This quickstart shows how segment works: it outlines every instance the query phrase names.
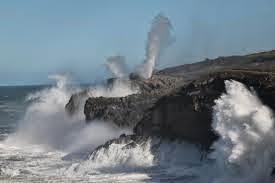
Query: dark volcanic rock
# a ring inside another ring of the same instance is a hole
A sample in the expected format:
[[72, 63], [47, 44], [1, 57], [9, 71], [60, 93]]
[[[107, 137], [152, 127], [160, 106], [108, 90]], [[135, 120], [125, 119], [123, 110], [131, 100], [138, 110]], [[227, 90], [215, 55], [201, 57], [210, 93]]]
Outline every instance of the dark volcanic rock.
[[[140, 96], [133, 96], [133, 102], [137, 100], [143, 100], [138, 103], [147, 103], [144, 105], [154, 102], [154, 99], [158, 98], [166, 94], [172, 90], [181, 86], [183, 83], [184, 77], [164, 75], [155, 74], [149, 79], [132, 78], [130, 79], [125, 78], [123, 79], [111, 78], [106, 81], [102, 86], [107, 92], [113, 89], [119, 85], [115, 84], [121, 83], [133, 90], [138, 89]], [[69, 115], [73, 115], [79, 110], [83, 111], [83, 107], [86, 100], [90, 97], [87, 107], [94, 106], [90, 103], [95, 99], [95, 103], [98, 105], [101, 99], [103, 104], [107, 104], [120, 102], [123, 97], [116, 97], [114, 98], [110, 97], [97, 97], [93, 94], [93, 90], [86, 89], [86, 90], [73, 94], [68, 102], [65, 107], [66, 110]], [[95, 118], [92, 116], [102, 119], [107, 119], [105, 120], [111, 119], [106, 116], [105, 117], [101, 115], [97, 114], [93, 115], [94, 114], [88, 112], [88, 108], [85, 109], [85, 114], [87, 114], [87, 120], [91, 120]], [[110, 99], [110, 102], [104, 102]], [[149, 101], [143, 101], [147, 99]], [[150, 99], [153, 102], [149, 102]], [[132, 110], [135, 108], [129, 108]], [[117, 100], [117, 98], [122, 98], [120, 99]], [[137, 105], [138, 107], [141, 105]], [[97, 113], [97, 111], [94, 112]], [[95, 109], [97, 108], [92, 108]]]
[[136, 125], [136, 123], [142, 119], [145, 111], [153, 106], [156, 101], [161, 97], [168, 94], [170, 92], [183, 85], [183, 78], [179, 77], [162, 75], [154, 75], [153, 77], [147, 80], [141, 80], [139, 79], [135, 80], [131, 80], [132, 84], [133, 85], [138, 87], [140, 91], [138, 94], [135, 94], [124, 97], [109, 98], [103, 97], [92, 97], [87, 100], [84, 109], [85, 116], [87, 121], [98, 119], [106, 121], [111, 121], [120, 126], [128, 126], [132, 127]]
[[[83, 90], [77, 93], [74, 93], [70, 98], [68, 103], [66, 104], [65, 109], [68, 115], [72, 116], [78, 112], [79, 111], [81, 111], [83, 114], [84, 106], [84, 105], [86, 101], [89, 97], [94, 97], [97, 95], [99, 95], [99, 92], [96, 92], [96, 94], [93, 92], [97, 90], [95, 85], [94, 89], [93, 87]], [[123, 83], [126, 87], [126, 84], [130, 88], [134, 90], [137, 86], [132, 84], [128, 79], [123, 79], [111, 78], [107, 80], [106, 81], [106, 82], [99, 86], [101, 90], [109, 91], [116, 87], [116, 84], [120, 84]]]
[[190, 84], [181, 88], [177, 91], [161, 98], [154, 106], [151, 110], [149, 110], [141, 121], [137, 125], [134, 130], [137, 135], [153, 135], [172, 138], [180, 138], [193, 143], [200, 144], [207, 149], [218, 136], [213, 132], [211, 127], [212, 119], [212, 109], [214, 102], [225, 90], [224, 80], [234, 79], [243, 83], [249, 87], [253, 87], [262, 101], [273, 109], [275, 109], [275, 93], [274, 76], [272, 72], [245, 71], [241, 70], [230, 70], [211, 74]]
[[[275, 69], [275, 51], [242, 56], [220, 57], [216, 59], [162, 70], [153, 75], [152, 78], [145, 80], [132, 75], [128, 81], [131, 87], [138, 87], [140, 92], [135, 94], [124, 97], [111, 98], [103, 97], [91, 97], [86, 101], [84, 111], [87, 121], [98, 119], [113, 122], [119, 126], [135, 126], [134, 131], [138, 136], [156, 136], [167, 137], [171, 139], [179, 138], [199, 145], [205, 148], [209, 148], [213, 141], [219, 137], [211, 130], [212, 113], [212, 109], [214, 102], [225, 90], [224, 80], [233, 79], [242, 82], [248, 87], [253, 87], [264, 104], [268, 105], [271, 109], [275, 110], [275, 97], [274, 76], [273, 72]], [[74, 105], [67, 104], [69, 111], [73, 111], [77, 103], [73, 99], [68, 102]], [[114, 83], [117, 79], [110, 79], [107, 83], [108, 86], [115, 87]]]
[[151, 95], [145, 95], [135, 94], [130, 96], [119, 98], [106, 98], [104, 97], [90, 98], [87, 100], [84, 108], [84, 112], [86, 116], [86, 120], [89, 121], [96, 119], [115, 122], [114, 123], [119, 126], [126, 126], [133, 127], [137, 122], [141, 120], [146, 109], [152, 106], [154, 102], [156, 102], [158, 98]]

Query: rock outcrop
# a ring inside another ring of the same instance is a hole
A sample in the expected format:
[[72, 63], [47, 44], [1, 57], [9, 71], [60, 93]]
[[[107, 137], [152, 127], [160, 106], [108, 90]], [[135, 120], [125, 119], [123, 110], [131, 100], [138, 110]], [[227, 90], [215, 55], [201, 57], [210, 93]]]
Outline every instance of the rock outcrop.
[[228, 70], [226, 71], [212, 73], [196, 80], [188, 84], [177, 85], [177, 87], [162, 93], [160, 88], [154, 92], [145, 92], [124, 97], [118, 98], [108, 98], [102, 97], [94, 98], [90, 98], [86, 101], [85, 108], [85, 113], [87, 120], [99, 119], [113, 122], [119, 126], [127, 126], [134, 127], [134, 131], [137, 135], [144, 136], [157, 136], [175, 139], [183, 139], [190, 142], [198, 144], [207, 149], [218, 136], [211, 130], [212, 114], [212, 108], [214, 104], [214, 100], [218, 98], [225, 90], [224, 81], [232, 79], [242, 82], [249, 87], [253, 87], [263, 102], [271, 108], [275, 110], [275, 88], [273, 72], [250, 71], [244, 70]]
[[260, 99], [271, 108], [275, 110], [275, 83], [274, 85], [275, 78], [272, 72], [245, 71], [241, 70], [231, 70], [211, 74], [205, 77], [191, 83], [181, 88], [177, 91], [161, 98], [154, 106], [152, 109], [145, 114], [143, 119], [138, 123], [134, 130], [137, 135], [153, 135], [171, 138], [179, 138], [194, 143], [199, 144], [206, 148], [208, 148], [217, 137], [211, 128], [212, 118], [212, 109], [214, 102], [225, 90], [224, 81], [232, 79], [244, 83], [246, 86], [251, 87], [256, 91]]
[[[197, 144], [206, 149], [218, 138], [211, 128], [212, 114], [212, 109], [214, 102], [225, 90], [224, 81], [232, 79], [242, 82], [248, 87], [253, 87], [264, 104], [268, 105], [271, 109], [275, 110], [275, 84], [274, 80], [275, 60], [275, 51], [244, 56], [230, 57], [221, 57], [217, 59], [163, 70], [156, 73], [150, 79], [146, 80], [135, 77], [130, 77], [129, 81], [133, 87], [139, 87], [139, 93], [122, 97], [91, 97], [85, 102], [84, 112], [88, 122], [97, 119], [113, 122], [119, 126], [127, 126], [134, 127], [134, 132], [139, 136], [153, 136], [164, 137], [172, 139], [182, 139], [189, 142]], [[109, 80], [108, 84], [113, 83], [113, 80]], [[68, 103], [77, 103], [72, 101]]]
[[[86, 116], [87, 122], [95, 119], [111, 120], [115, 116], [108, 116], [107, 111], [111, 112], [113, 107], [103, 107], [106, 105], [118, 103], [118, 106], [112, 106], [117, 109], [121, 107], [128, 107], [130, 112], [137, 109], [141, 107], [146, 108], [150, 107], [149, 105], [155, 102], [158, 98], [183, 85], [184, 81], [183, 77], [174, 76], [158, 74], [154, 74], [150, 79], [142, 79], [137, 77], [133, 77], [131, 74], [129, 78], [118, 79], [112, 78], [107, 80], [107, 82], [102, 85], [103, 91], [108, 91], [115, 90], [115, 87], [120, 87], [122, 84], [130, 90], [138, 90], [138, 94], [124, 97], [111, 97], [107, 96], [101, 97], [99, 93], [94, 88], [84, 90], [80, 92], [73, 94], [68, 102], [65, 107], [66, 110], [69, 115], [74, 115], [77, 111], [82, 110], [86, 100], [87, 100], [85, 110], [84, 112]], [[130, 105], [126, 105], [120, 106], [121, 100], [128, 100], [129, 98], [133, 100]], [[99, 111], [106, 110], [104, 114]], [[122, 124], [122, 122], [117, 122], [117, 124]], [[101, 104], [97, 103], [102, 100]], [[138, 101], [137, 105], [133, 104]], [[118, 82], [121, 85], [117, 85]], [[100, 105], [102, 107], [96, 107]], [[127, 99], [122, 99], [126, 97]], [[91, 110], [88, 109], [91, 108]], [[115, 119], [119, 118], [114, 118]]]
[[154, 75], [153, 77], [147, 80], [137, 79], [133, 79], [129, 81], [134, 85], [139, 88], [139, 93], [131, 95], [124, 97], [91, 97], [87, 100], [85, 105], [84, 110], [85, 115], [88, 122], [96, 119], [107, 121], [111, 121], [120, 126], [127, 126], [134, 127], [143, 117], [144, 112], [152, 107], [158, 99], [183, 85], [183, 77], [178, 77], [166, 75]]

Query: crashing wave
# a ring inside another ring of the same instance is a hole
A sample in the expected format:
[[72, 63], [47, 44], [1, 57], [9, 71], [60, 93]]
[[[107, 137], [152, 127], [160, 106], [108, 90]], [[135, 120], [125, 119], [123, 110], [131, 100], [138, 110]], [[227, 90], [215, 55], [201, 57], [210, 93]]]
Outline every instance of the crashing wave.
[[[170, 178], [166, 180], [174, 180], [173, 177], [181, 177], [181, 180], [189, 180], [192, 182], [220, 182], [224, 183], [231, 182], [253, 183], [264, 182], [268, 183], [273, 181], [271, 175], [275, 153], [274, 142], [274, 124], [273, 113], [267, 106], [263, 105], [254, 92], [248, 89], [241, 82], [233, 81], [225, 81], [226, 93], [222, 94], [220, 98], [216, 100], [213, 109], [213, 122], [212, 127], [218, 133], [220, 137], [212, 146], [213, 150], [210, 154], [206, 155], [202, 152], [194, 145], [183, 142], [174, 142], [157, 139], [145, 138], [136, 141], [134, 137], [127, 141], [122, 139], [130, 137], [120, 137], [118, 141], [112, 141], [92, 153], [89, 159], [83, 162], [73, 166], [70, 170], [77, 174], [83, 174], [87, 175], [91, 171], [97, 169], [103, 171], [118, 170], [128, 171], [134, 168], [135, 171], [140, 168], [149, 175], [158, 172], [164, 171], [163, 175]], [[153, 181], [153, 176], [149, 178]]]
[[[57, 84], [50, 88], [46, 88], [41, 91], [35, 93], [28, 96], [27, 99], [31, 101], [31, 103], [27, 109], [25, 116], [20, 122], [17, 131], [13, 134], [9, 136], [6, 143], [13, 144], [24, 147], [27, 144], [42, 144], [45, 148], [56, 149], [68, 152], [84, 148], [85, 146], [89, 146], [89, 149], [94, 148], [110, 139], [117, 137], [122, 133], [130, 133], [130, 129], [120, 129], [110, 123], [106, 123], [99, 121], [95, 121], [88, 125], [85, 123], [83, 112], [73, 118], [69, 117], [65, 111], [64, 107], [72, 94], [80, 89], [71, 87], [66, 76], [56, 76], [53, 78], [57, 80]], [[120, 83], [115, 85], [122, 88], [118, 89], [107, 90], [102, 87], [96, 87], [92, 88], [94, 93], [98, 96], [103, 95], [119, 94], [121, 95], [131, 91], [124, 85]]]
[[[55, 158], [61, 158], [57, 161], [63, 166], [50, 171], [39, 171], [60, 177], [60, 175], [91, 178], [112, 173], [108, 179], [114, 181], [113, 175], [132, 175], [132, 178], [155, 182], [168, 181], [179, 182], [186, 181], [198, 183], [205, 182], [223, 182], [256, 183], [261, 182], [268, 183], [274, 181], [271, 175], [273, 168], [275, 154], [274, 133], [274, 117], [272, 111], [261, 102], [253, 90], [249, 90], [245, 85], [236, 81], [225, 81], [226, 92], [217, 99], [213, 108], [213, 121], [212, 126], [214, 130], [220, 137], [212, 146], [213, 151], [207, 155], [194, 145], [181, 141], [172, 141], [150, 137], [141, 137], [134, 135], [123, 135], [114, 140], [109, 140], [117, 137], [124, 132], [129, 133], [129, 130], [122, 130], [103, 122], [94, 122], [87, 125], [84, 120], [67, 117], [64, 107], [70, 95], [78, 89], [67, 88], [66, 80], [62, 77], [60, 83], [53, 87], [45, 89], [30, 96], [31, 103], [16, 133], [8, 137], [5, 143], [21, 146], [25, 155], [28, 150], [26, 144], [35, 144], [52, 149], [68, 152], [74, 152], [69, 154], [84, 155], [86, 159], [75, 162], [69, 155], [63, 159], [57, 154]], [[10, 165], [0, 171], [7, 176], [18, 176], [27, 171], [17, 171]], [[98, 90], [98, 94], [111, 94], [111, 91]], [[11, 162], [22, 161], [21, 159], [11, 157]], [[33, 168], [29, 167], [26, 169], [35, 172]], [[118, 89], [112, 91], [122, 91]], [[50, 166], [55, 163], [51, 162]]]

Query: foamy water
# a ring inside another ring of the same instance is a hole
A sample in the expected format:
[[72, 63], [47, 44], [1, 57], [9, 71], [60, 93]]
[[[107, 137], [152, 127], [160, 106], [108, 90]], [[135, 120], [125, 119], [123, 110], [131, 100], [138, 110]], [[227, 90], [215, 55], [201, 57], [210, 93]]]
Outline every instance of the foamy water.
[[[79, 89], [68, 87], [66, 79], [62, 77], [56, 77], [58, 81], [57, 85], [29, 95], [27, 99], [32, 101], [31, 105], [27, 108], [25, 116], [20, 121], [16, 132], [9, 135], [4, 141], [0, 141], [0, 181], [5, 182], [193, 182], [197, 183], [208, 182], [215, 182], [222, 183], [233, 182], [246, 183], [250, 182], [255, 183], [261, 182], [265, 183], [274, 182], [270, 175], [272, 170], [275, 152], [274, 143], [274, 120], [273, 113], [267, 106], [263, 105], [256, 95], [239, 82], [233, 81], [226, 81], [226, 93], [222, 94], [220, 98], [216, 100], [213, 112], [213, 129], [222, 137], [212, 145], [214, 151], [206, 156], [194, 145], [179, 141], [170, 141], [151, 138], [131, 148], [125, 148], [128, 144], [111, 144], [108, 148], [99, 150], [91, 154], [92, 150], [109, 140], [117, 137], [123, 133], [131, 133], [131, 129], [120, 129], [108, 122], [94, 121], [90, 125], [86, 125], [83, 119], [83, 114], [69, 118], [64, 111], [64, 107], [72, 93]], [[107, 89], [103, 87], [98, 87], [91, 89], [99, 96], [112, 96], [127, 95], [136, 92], [119, 82], [116, 89]]]

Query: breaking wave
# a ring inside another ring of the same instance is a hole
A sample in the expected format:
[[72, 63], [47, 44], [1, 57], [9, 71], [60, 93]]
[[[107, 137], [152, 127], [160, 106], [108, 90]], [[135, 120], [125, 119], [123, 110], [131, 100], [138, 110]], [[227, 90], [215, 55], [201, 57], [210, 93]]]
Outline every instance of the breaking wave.
[[[16, 132], [8, 137], [6, 141], [0, 145], [0, 159], [4, 158], [5, 162], [0, 170], [1, 174], [10, 177], [31, 176], [31, 180], [41, 180], [36, 177], [46, 177], [46, 180], [61, 181], [65, 182], [70, 180], [96, 182], [191, 182], [200, 183], [205, 182], [224, 183], [235, 182], [243, 183], [274, 182], [272, 175], [275, 154], [274, 133], [274, 119], [273, 112], [259, 100], [255, 92], [237, 81], [225, 81], [226, 92], [217, 99], [213, 108], [213, 130], [221, 137], [212, 146], [213, 151], [207, 154], [194, 145], [181, 141], [172, 141], [156, 138], [146, 138], [137, 142], [133, 140], [120, 142], [116, 141], [100, 146], [110, 139], [116, 138], [123, 133], [131, 133], [130, 129], [119, 129], [109, 123], [95, 121], [87, 125], [82, 115], [75, 117], [68, 117], [63, 108], [72, 94], [81, 89], [70, 86], [66, 77], [62, 76], [54, 76], [58, 83], [50, 88], [46, 88], [39, 92], [29, 95], [27, 98], [31, 103]], [[108, 89], [102, 86], [92, 87], [89, 91], [98, 96], [117, 96], [130, 94], [136, 92], [126, 87], [123, 83], [118, 82], [115, 89]], [[77, 160], [76, 156], [83, 156]]]
[[118, 144], [114, 143], [91, 154], [89, 159], [74, 166], [67, 170], [71, 173], [85, 175], [89, 175], [90, 171], [97, 169], [104, 170], [109, 172], [113, 170], [126, 172], [139, 170], [147, 175], [147, 179], [153, 182], [164, 181], [169, 181], [182, 182], [183, 180], [193, 182], [220, 182], [225, 183], [232, 182], [247, 183], [270, 182], [274, 181], [271, 175], [275, 155], [274, 140], [274, 119], [272, 111], [266, 106], [262, 104], [254, 92], [246, 88], [246, 86], [236, 81], [225, 81], [226, 91], [220, 98], [215, 101], [215, 105], [213, 109], [213, 122], [212, 126], [215, 131], [221, 137], [212, 146], [213, 152], [207, 155], [201, 151], [194, 145], [183, 142], [173, 142], [156, 139], [148, 139], [142, 143], [136, 145], [131, 148], [127, 148], [131, 142]]
[[255, 182], [270, 182], [275, 152], [275, 143], [274, 138], [275, 134], [274, 127], [274, 116], [271, 110], [261, 102], [254, 92], [249, 90], [242, 84], [236, 81], [225, 81], [226, 91], [219, 99], [215, 101], [213, 120], [213, 129], [219, 134], [220, 138], [212, 147], [216, 150], [211, 154], [211, 158], [214, 158], [216, 162], [216, 169], [217, 175], [216, 182], [238, 182], [242, 183]]
[[[83, 113], [77, 116], [72, 118], [66, 114], [64, 107], [73, 93], [80, 91], [80, 88], [72, 87], [67, 77], [60, 75], [49, 77], [56, 80], [56, 85], [52, 87], [43, 89], [43, 90], [29, 95], [27, 98], [31, 103], [26, 112], [25, 116], [20, 122], [17, 131], [9, 137], [6, 141], [11, 144], [15, 144], [19, 146], [24, 146], [27, 144], [40, 144], [47, 148], [56, 149], [66, 151], [77, 150], [77, 148], [83, 148], [84, 145], [90, 148], [94, 148], [108, 140], [116, 137], [123, 133], [130, 133], [130, 129], [120, 129], [111, 123], [106, 123], [99, 121], [94, 121], [88, 125], [86, 124]], [[111, 89], [99, 86], [91, 87], [90, 90], [95, 96], [117, 96], [131, 93], [131, 89], [121, 83], [115, 83], [115, 86]]]

